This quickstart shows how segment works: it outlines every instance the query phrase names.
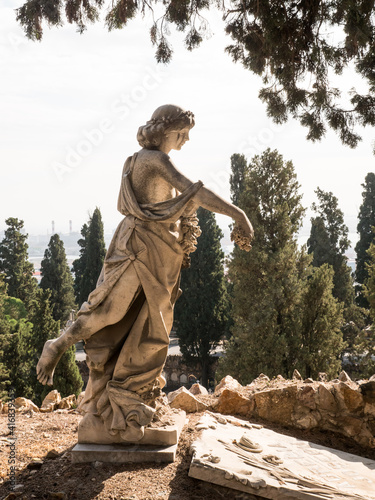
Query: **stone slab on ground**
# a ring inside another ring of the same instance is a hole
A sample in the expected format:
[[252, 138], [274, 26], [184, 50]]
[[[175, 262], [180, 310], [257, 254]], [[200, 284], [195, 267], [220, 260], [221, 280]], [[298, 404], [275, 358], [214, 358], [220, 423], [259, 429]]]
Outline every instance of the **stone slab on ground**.
[[223, 416], [205, 413], [197, 427], [203, 428], [201, 436], [192, 446], [193, 456], [189, 472], [192, 477], [270, 499], [279, 500], [331, 499], [338, 500], [375, 500], [375, 461], [280, 434], [239, 419], [232, 423], [223, 423]]
[[125, 445], [113, 444], [109, 445], [91, 444], [77, 444], [72, 450], [71, 454], [73, 463], [93, 462], [120, 463], [140, 463], [144, 462], [165, 463], [172, 463], [175, 459], [177, 448], [177, 444], [170, 446], [162, 447], [139, 445]]

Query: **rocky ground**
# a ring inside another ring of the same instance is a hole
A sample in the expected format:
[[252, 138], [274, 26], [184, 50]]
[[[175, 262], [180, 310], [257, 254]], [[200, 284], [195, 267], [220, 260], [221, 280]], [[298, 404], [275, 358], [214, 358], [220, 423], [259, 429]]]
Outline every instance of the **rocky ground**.
[[[1, 443], [0, 464], [1, 481], [0, 488], [0, 499], [63, 499], [166, 500], [218, 500], [222, 499], [245, 500], [255, 500], [258, 498], [187, 477], [190, 463], [189, 447], [198, 434], [194, 427], [203, 413], [190, 414], [180, 439], [176, 461], [172, 464], [105, 464], [97, 462], [93, 464], [71, 464], [70, 451], [77, 441], [77, 427], [81, 416], [74, 411], [60, 410], [52, 413], [18, 413], [16, 418], [17, 452], [17, 489], [9, 495], [8, 467], [9, 445], [7, 441], [7, 415], [0, 415], [0, 439]], [[274, 430], [292, 435], [338, 449], [375, 459], [375, 450], [364, 449], [352, 440], [326, 432], [289, 430], [273, 425]], [[207, 404], [210, 397], [205, 397]]]
[[[375, 446], [369, 446], [371, 439], [359, 440], [357, 434], [352, 436], [353, 420], [371, 436], [375, 414], [375, 379], [372, 384], [361, 385], [348, 380], [325, 382], [294, 380], [287, 381], [279, 377], [270, 381], [266, 376], [260, 376], [253, 383], [244, 387], [230, 377], [223, 379], [212, 396], [201, 392], [187, 391], [183, 388], [169, 395], [170, 406], [184, 408], [188, 412], [188, 420], [181, 434], [176, 461], [171, 464], [108, 464], [97, 462], [90, 464], [72, 464], [70, 451], [77, 442], [78, 423], [82, 417], [76, 410], [46, 408], [47, 413], [37, 409], [20, 407], [16, 414], [16, 489], [11, 493], [9, 477], [10, 432], [8, 428], [8, 414], [0, 413], [0, 499], [69, 499], [87, 500], [92, 499], [135, 500], [218, 500], [222, 499], [241, 500], [255, 500], [259, 498], [191, 478], [188, 474], [191, 458], [189, 452], [191, 444], [199, 436], [196, 426], [205, 409], [231, 415], [236, 415], [245, 420], [263, 425], [275, 431], [375, 460]], [[328, 429], [318, 425], [311, 429], [301, 424], [300, 415], [305, 416], [320, 414], [320, 423], [327, 425], [327, 414], [331, 420]], [[350, 422], [346, 429], [341, 426]]]

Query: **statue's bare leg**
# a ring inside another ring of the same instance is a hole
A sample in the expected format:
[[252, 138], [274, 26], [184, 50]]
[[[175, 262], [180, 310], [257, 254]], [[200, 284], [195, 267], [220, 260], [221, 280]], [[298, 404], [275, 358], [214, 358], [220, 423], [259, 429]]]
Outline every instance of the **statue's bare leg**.
[[44, 385], [53, 385], [53, 375], [57, 364], [66, 350], [76, 343], [81, 340], [86, 340], [89, 338], [100, 329], [106, 326], [105, 318], [95, 318], [90, 315], [81, 315], [74, 323], [74, 324], [59, 337], [55, 339], [49, 340], [45, 343], [41, 356], [37, 365], [37, 380]]

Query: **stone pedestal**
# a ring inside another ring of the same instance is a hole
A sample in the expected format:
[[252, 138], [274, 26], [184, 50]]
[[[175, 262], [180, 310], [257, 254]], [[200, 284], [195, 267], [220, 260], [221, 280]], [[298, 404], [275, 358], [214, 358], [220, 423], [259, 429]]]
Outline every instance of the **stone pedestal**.
[[135, 443], [128, 443], [123, 441], [119, 434], [112, 436], [107, 430], [99, 417], [89, 414], [85, 415], [79, 426], [78, 433], [78, 444], [72, 449], [72, 463], [97, 461], [114, 463], [135, 462], [174, 462], [176, 453], [178, 440], [182, 429], [186, 421], [186, 413], [183, 411], [175, 411], [167, 417], [166, 423], [161, 422], [151, 424], [151, 426], [145, 428], [144, 436], [141, 440]]

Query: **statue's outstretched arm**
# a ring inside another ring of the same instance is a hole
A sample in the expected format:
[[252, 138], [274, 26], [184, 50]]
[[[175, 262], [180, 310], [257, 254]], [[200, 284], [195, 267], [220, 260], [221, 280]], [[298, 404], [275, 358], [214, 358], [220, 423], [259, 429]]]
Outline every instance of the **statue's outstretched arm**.
[[[213, 212], [229, 216], [236, 222], [237, 228], [236, 233], [240, 232], [244, 238], [252, 239], [254, 234], [252, 226], [245, 213], [238, 207], [225, 200], [209, 189], [203, 186], [194, 197], [193, 200], [200, 206]], [[181, 192], [188, 188], [193, 182], [181, 173], [167, 155], [163, 154], [160, 157], [160, 174], [174, 187]]]

